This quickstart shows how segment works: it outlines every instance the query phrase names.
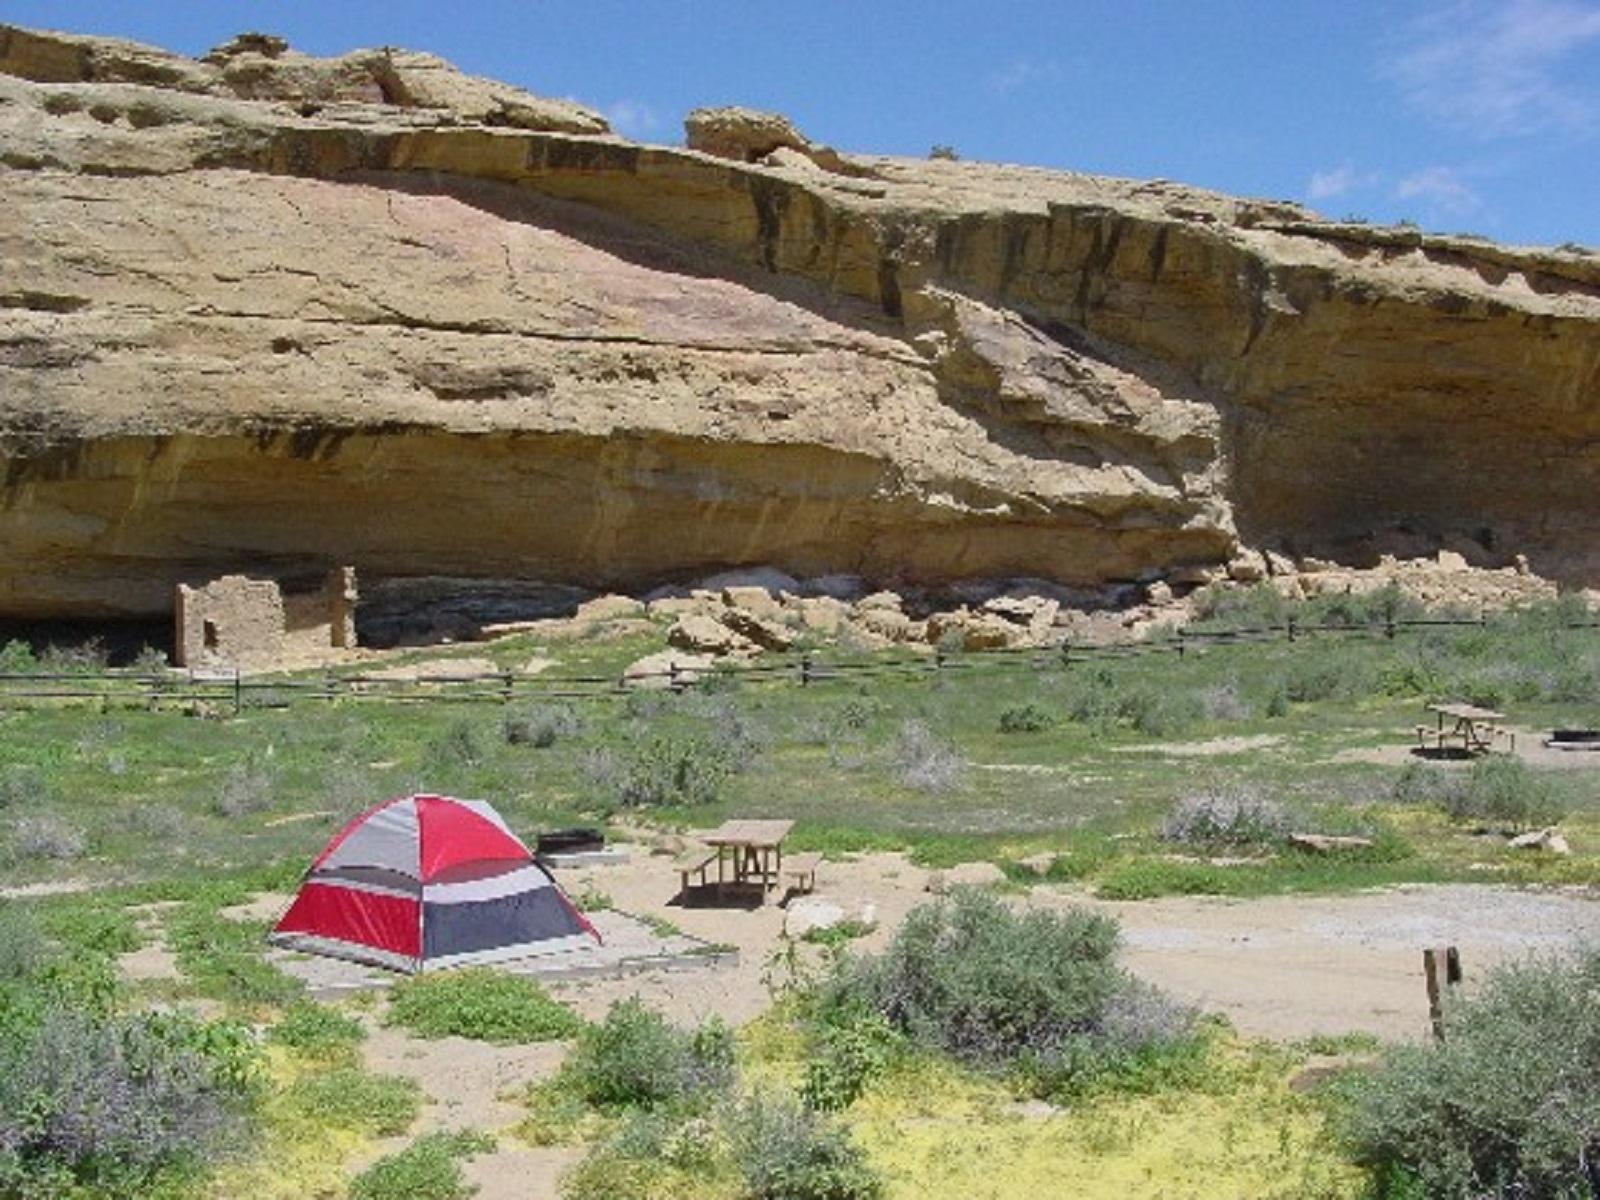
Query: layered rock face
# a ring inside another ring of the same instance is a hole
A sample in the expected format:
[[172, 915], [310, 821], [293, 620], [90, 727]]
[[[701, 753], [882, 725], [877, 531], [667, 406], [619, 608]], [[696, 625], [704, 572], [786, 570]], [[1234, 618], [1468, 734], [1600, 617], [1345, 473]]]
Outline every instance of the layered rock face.
[[0, 29], [0, 616], [117, 616], [166, 612], [174, 583], [237, 570], [286, 573], [351, 562], [363, 576], [517, 577], [626, 588], [753, 562], [921, 584], [1018, 574], [1083, 585], [1229, 561], [1245, 544], [1361, 562], [1403, 543], [1458, 546], [1492, 564], [1523, 552], [1539, 572], [1584, 582], [1600, 578], [1594, 491], [1600, 464], [1600, 259], [1319, 222], [1305, 211], [1177, 188], [1032, 170], [840, 155], [736, 109], [701, 115], [693, 141], [719, 153], [636, 145], [607, 134], [595, 113], [458, 73], [438, 59], [388, 49], [314, 60], [254, 34], [195, 61], [141, 46]]

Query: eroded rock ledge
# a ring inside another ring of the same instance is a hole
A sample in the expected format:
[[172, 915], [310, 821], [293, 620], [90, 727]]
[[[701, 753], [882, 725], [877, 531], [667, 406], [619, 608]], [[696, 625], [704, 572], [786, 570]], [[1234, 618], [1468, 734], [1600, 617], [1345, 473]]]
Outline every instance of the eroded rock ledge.
[[530, 577], [617, 588], [752, 562], [928, 583], [1025, 574], [1071, 585], [1153, 577], [1225, 565], [1253, 545], [1360, 564], [1447, 547], [1491, 568], [1524, 553], [1536, 573], [1578, 583], [1600, 579], [1593, 481], [1600, 476], [1600, 267], [1594, 257], [1326, 223], [1296, 206], [1238, 200], [1181, 187], [1007, 167], [844, 156], [795, 135], [719, 155], [622, 141], [593, 112], [462, 74], [433, 57], [388, 49], [319, 60], [250, 34], [198, 61], [132, 44], [0, 28], [0, 544], [0, 616], [113, 616], [164, 612], [176, 580], [350, 562], [368, 574]]

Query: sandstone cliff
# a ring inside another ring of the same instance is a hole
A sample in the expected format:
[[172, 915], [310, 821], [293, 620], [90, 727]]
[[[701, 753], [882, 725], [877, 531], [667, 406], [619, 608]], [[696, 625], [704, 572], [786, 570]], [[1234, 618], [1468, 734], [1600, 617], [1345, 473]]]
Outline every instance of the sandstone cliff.
[[1455, 546], [1490, 564], [1523, 552], [1541, 574], [1591, 582], [1600, 577], [1594, 482], [1600, 478], [1600, 258], [1326, 222], [1294, 206], [1243, 201], [1181, 187], [1016, 168], [840, 155], [786, 128], [741, 138], [736, 112], [704, 115], [700, 150], [638, 145], [610, 135], [596, 113], [460, 74], [438, 59], [389, 49], [315, 60], [255, 34], [196, 61], [125, 43], [0, 28], [0, 616], [150, 614], [170, 607], [172, 583], [236, 569], [289, 571], [351, 562], [368, 577], [440, 573], [629, 587], [751, 562], [925, 583], [1016, 574], [1084, 584], [1229, 561], [1245, 544], [1362, 563], [1385, 551]]

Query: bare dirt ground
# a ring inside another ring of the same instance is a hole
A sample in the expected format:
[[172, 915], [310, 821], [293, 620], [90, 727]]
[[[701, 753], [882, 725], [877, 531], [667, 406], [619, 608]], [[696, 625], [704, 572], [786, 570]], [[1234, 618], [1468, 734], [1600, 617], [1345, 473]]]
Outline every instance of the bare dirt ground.
[[[1227, 1016], [1243, 1033], [1281, 1038], [1362, 1031], [1388, 1038], [1415, 1038], [1426, 1032], [1427, 1008], [1421, 973], [1422, 949], [1444, 944], [1459, 946], [1469, 980], [1494, 963], [1532, 951], [1548, 951], [1600, 938], [1600, 901], [1578, 890], [1537, 892], [1482, 885], [1412, 885], [1346, 895], [1269, 897], [1244, 900], [1180, 897], [1120, 903], [1095, 899], [1076, 888], [1040, 886], [1016, 902], [1056, 907], [1082, 905], [1117, 916], [1124, 930], [1126, 968], [1188, 1001]], [[668, 859], [634, 855], [628, 862], [558, 875], [574, 891], [590, 886], [608, 894], [620, 909], [663, 916], [698, 938], [738, 945], [741, 961], [731, 968], [557, 985], [558, 992], [588, 1017], [601, 1016], [612, 1001], [635, 993], [680, 1021], [715, 1013], [736, 1024], [758, 1014], [768, 1002], [769, 960], [780, 942], [784, 911], [771, 904], [753, 910], [681, 907], [674, 897], [677, 881]], [[926, 900], [928, 873], [897, 854], [872, 854], [821, 866], [817, 891], [852, 913], [871, 902], [881, 925], [856, 945], [867, 951], [883, 946], [907, 911]]]
[[1135, 974], [1208, 1011], [1224, 1014], [1244, 1033], [1283, 1039], [1360, 1031], [1391, 1039], [1416, 1039], [1428, 1033], [1428, 1013], [1422, 975], [1422, 950], [1450, 944], [1460, 948], [1468, 986], [1489, 967], [1506, 959], [1600, 941], [1600, 902], [1578, 890], [1537, 892], [1478, 885], [1407, 885], [1349, 895], [1274, 897], [1244, 900], [1204, 897], [1171, 897], [1150, 901], [1117, 903], [1057, 892], [1046, 902], [1083, 904], [1119, 918], [1125, 938], [1124, 964]]
[[[1494, 963], [1516, 956], [1600, 940], [1600, 900], [1578, 889], [1534, 892], [1482, 885], [1407, 886], [1346, 895], [1273, 897], [1244, 900], [1180, 897], [1120, 903], [1096, 899], [1073, 887], [1042, 886], [1011, 896], [1014, 903], [1056, 908], [1080, 905], [1113, 915], [1122, 924], [1127, 969], [1208, 1012], [1224, 1014], [1242, 1033], [1281, 1039], [1358, 1032], [1405, 1040], [1427, 1035], [1427, 1006], [1421, 974], [1421, 950], [1451, 944], [1460, 948], [1469, 984]], [[614, 1001], [634, 994], [678, 1023], [691, 1023], [714, 1014], [736, 1025], [757, 1016], [771, 1001], [770, 985], [786, 978], [775, 953], [783, 943], [785, 909], [774, 902], [748, 907], [683, 905], [671, 854], [635, 845], [624, 861], [558, 871], [557, 878], [572, 895], [603, 893], [615, 907], [592, 914], [610, 943], [597, 957], [621, 958], [699, 942], [737, 947], [737, 960], [691, 955], [671, 967], [594, 977], [546, 979], [551, 991], [590, 1019], [600, 1019]], [[351, 1171], [431, 1130], [472, 1128], [500, 1135], [496, 1150], [473, 1159], [465, 1169], [481, 1200], [541, 1200], [558, 1196], [560, 1175], [583, 1154], [578, 1147], [524, 1147], [510, 1131], [524, 1115], [517, 1098], [526, 1086], [555, 1072], [569, 1047], [565, 1042], [506, 1048], [455, 1038], [421, 1041], [370, 1018], [364, 1057], [370, 1069], [416, 1078], [429, 1101], [416, 1131], [373, 1147]], [[870, 904], [879, 926], [855, 946], [868, 951], [882, 947], [910, 909], [929, 899], [930, 872], [890, 852], [821, 865], [817, 893], [855, 916]], [[266, 893], [228, 912], [240, 917], [276, 915], [288, 897]], [[358, 972], [357, 986], [382, 986], [393, 977]], [[815, 962], [821, 952], [806, 944], [802, 957]], [[327, 979], [352, 968], [332, 962]], [[957, 867], [941, 875], [958, 880], [964, 872]]]
[[[1530, 766], [1543, 769], [1600, 770], [1600, 751], [1581, 751], [1556, 749], [1544, 745], [1550, 731], [1524, 728], [1512, 728], [1515, 738], [1514, 754]], [[1473, 759], [1422, 754], [1417, 751], [1415, 744], [1397, 743], [1378, 747], [1352, 747], [1333, 756], [1333, 761], [1374, 763], [1389, 766], [1399, 766], [1415, 762], [1446, 767], [1470, 767]]]

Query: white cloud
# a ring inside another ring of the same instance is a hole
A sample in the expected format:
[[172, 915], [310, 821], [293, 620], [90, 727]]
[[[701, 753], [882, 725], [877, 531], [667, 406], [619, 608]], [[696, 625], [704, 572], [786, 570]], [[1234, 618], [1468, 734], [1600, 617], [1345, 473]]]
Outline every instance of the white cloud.
[[660, 120], [657, 113], [645, 102], [629, 99], [620, 99], [606, 108], [604, 114], [614, 130], [621, 135], [637, 140], [644, 140], [660, 126]]
[[1439, 122], [1485, 137], [1519, 136], [1553, 129], [1588, 130], [1600, 123], [1600, 81], [1592, 69], [1564, 75], [1562, 67], [1579, 50], [1600, 40], [1600, 5], [1589, 0], [1457, 0], [1411, 23], [1402, 33], [1403, 47], [1384, 64], [1384, 73], [1398, 85], [1408, 104]]
[[1403, 200], [1419, 200], [1449, 215], [1463, 215], [1476, 212], [1482, 208], [1483, 202], [1476, 192], [1465, 183], [1458, 172], [1448, 167], [1434, 166], [1414, 172], [1399, 181], [1395, 189], [1395, 198]]
[[1306, 187], [1306, 197], [1312, 201], [1319, 201], [1344, 195], [1354, 191], [1369, 189], [1380, 182], [1381, 176], [1376, 172], [1363, 172], [1347, 162], [1333, 169], [1314, 171]]
[[1054, 61], [1039, 62], [1026, 58], [1019, 58], [986, 76], [985, 83], [989, 90], [1001, 95], [1008, 95], [1039, 83], [1051, 81], [1059, 77], [1061, 73], [1060, 64]]

